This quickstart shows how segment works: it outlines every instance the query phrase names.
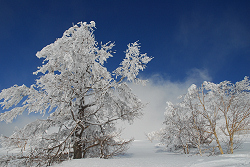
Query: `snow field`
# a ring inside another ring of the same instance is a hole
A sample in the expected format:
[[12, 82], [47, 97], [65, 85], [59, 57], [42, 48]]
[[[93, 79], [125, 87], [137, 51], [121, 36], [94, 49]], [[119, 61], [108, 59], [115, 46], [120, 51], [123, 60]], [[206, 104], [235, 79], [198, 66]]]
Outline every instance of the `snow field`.
[[71, 160], [63, 162], [60, 164], [54, 165], [54, 167], [73, 167], [77, 166], [79, 167], [83, 166], [94, 167], [244, 167], [250, 167], [250, 137], [248, 140], [243, 144], [241, 149], [236, 150], [234, 154], [227, 154], [215, 156], [186, 155], [177, 153], [165, 152], [162, 147], [156, 146], [156, 142], [151, 143], [150, 141], [134, 141], [127, 153], [123, 155], [109, 159], [90, 158], [77, 160]]

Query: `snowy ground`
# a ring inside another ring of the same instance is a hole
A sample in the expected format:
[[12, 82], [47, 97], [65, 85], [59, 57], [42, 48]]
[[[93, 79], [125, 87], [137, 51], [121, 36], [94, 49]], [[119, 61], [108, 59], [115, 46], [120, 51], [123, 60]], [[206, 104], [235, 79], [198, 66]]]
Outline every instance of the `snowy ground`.
[[[115, 157], [111, 159], [107, 159], [91, 158], [76, 160], [69, 160], [53, 166], [54, 167], [86, 167], [244, 167], [250, 167], [250, 137], [242, 144], [241, 149], [235, 150], [234, 154], [228, 154], [213, 156], [187, 155], [178, 153], [174, 153], [163, 151], [162, 147], [156, 146], [157, 144], [156, 142], [152, 143], [149, 141], [134, 141], [127, 153], [121, 156]], [[6, 150], [0, 147], [0, 154], [6, 154]], [[15, 153], [15, 151], [12, 151], [7, 153], [9, 154]]]
[[57, 165], [54, 165], [54, 167], [75, 167], [75, 166], [79, 167], [83, 166], [94, 167], [239, 167], [243, 166], [250, 167], [250, 138], [242, 145], [241, 149], [236, 150], [234, 154], [231, 155], [227, 154], [223, 155], [213, 156], [188, 155], [172, 153], [162, 151], [158, 151], [162, 149], [155, 147], [156, 143], [152, 143], [149, 141], [135, 141], [125, 155], [113, 158], [114, 159], [101, 159], [95, 158], [89, 159], [73, 160], [67, 161]]

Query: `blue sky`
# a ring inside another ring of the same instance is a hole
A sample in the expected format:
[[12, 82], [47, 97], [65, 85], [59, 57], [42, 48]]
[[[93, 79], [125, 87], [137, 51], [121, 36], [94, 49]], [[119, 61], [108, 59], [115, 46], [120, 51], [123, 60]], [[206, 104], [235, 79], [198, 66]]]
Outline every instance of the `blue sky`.
[[[32, 74], [42, 62], [35, 56], [36, 52], [40, 50], [47, 45], [53, 42], [62, 35], [65, 30], [80, 21], [89, 22], [93, 20], [96, 22], [95, 38], [99, 42], [106, 42], [111, 41], [117, 43], [114, 48], [117, 52], [114, 56], [108, 60], [107, 67], [112, 70], [116, 68], [123, 58], [128, 43], [138, 41], [141, 43], [141, 51], [155, 58], [148, 65], [147, 69], [141, 73], [142, 77], [149, 78], [152, 83], [149, 84], [151, 90], [162, 93], [154, 95], [162, 99], [162, 109], [157, 110], [160, 116], [164, 111], [165, 102], [174, 98], [173, 94], [183, 93], [192, 82], [200, 83], [204, 80], [209, 80], [217, 83], [226, 80], [234, 82], [242, 80], [246, 76], [250, 76], [250, 1], [246, 0], [195, 0], [172, 1], [166, 0], [85, 0], [55, 1], [43, 0], [39, 1], [29, 0], [24, 1], [12, 0], [0, 0], [0, 90], [11, 87], [15, 84], [21, 85], [24, 84], [28, 86], [34, 83], [35, 78]], [[177, 90], [171, 93], [167, 89]], [[165, 90], [166, 94], [162, 95]]]

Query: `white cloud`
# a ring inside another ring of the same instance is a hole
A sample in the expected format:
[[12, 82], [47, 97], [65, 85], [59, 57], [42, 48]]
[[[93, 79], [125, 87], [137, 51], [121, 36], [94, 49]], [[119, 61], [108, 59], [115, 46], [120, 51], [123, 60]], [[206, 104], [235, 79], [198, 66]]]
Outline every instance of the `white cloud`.
[[159, 129], [163, 126], [165, 107], [166, 109], [166, 102], [169, 101], [174, 102], [172, 103], [178, 102], [178, 96], [186, 93], [188, 88], [192, 83], [199, 85], [204, 81], [211, 81], [211, 78], [206, 70], [193, 69], [188, 72], [184, 82], [172, 82], [168, 80], [164, 80], [160, 75], [155, 75], [148, 79], [149, 81], [146, 86], [143, 86], [131, 84], [129, 85], [133, 91], [143, 102], [148, 104], [144, 110], [144, 115], [140, 120], [135, 120], [134, 124], [130, 125], [124, 123], [122, 124], [125, 128], [123, 132], [122, 137], [127, 138], [131, 138], [133, 137], [138, 140], [142, 139], [146, 139], [145, 134]]

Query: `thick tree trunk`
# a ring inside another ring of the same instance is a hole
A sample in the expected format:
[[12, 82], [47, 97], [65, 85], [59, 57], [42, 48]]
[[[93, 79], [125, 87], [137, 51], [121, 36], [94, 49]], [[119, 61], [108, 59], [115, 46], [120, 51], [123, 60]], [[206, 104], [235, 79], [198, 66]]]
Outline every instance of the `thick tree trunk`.
[[73, 160], [74, 159], [79, 159], [83, 158], [82, 155], [82, 144], [78, 141], [76, 141], [73, 146], [74, 154]]
[[[75, 142], [73, 146], [74, 154], [73, 159], [79, 159], [83, 158], [83, 144], [81, 140], [83, 132], [85, 128], [84, 127], [81, 123], [78, 123], [78, 127], [75, 132], [75, 136], [76, 138]], [[80, 120], [82, 120], [84, 117], [84, 110], [89, 106], [81, 106], [81, 108], [78, 112], [78, 117], [76, 117]], [[82, 102], [83, 104], [85, 103], [83, 102]], [[85, 153], [84, 154], [85, 156]]]
[[79, 159], [83, 158], [83, 149], [84, 145], [82, 140], [81, 140], [84, 129], [83, 126], [79, 125], [80, 128], [78, 129], [76, 129], [75, 134], [75, 139], [73, 147], [74, 152], [74, 156], [73, 159]]

